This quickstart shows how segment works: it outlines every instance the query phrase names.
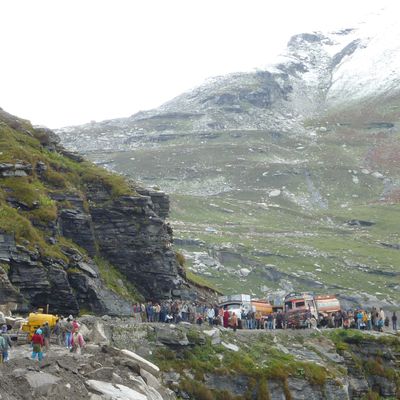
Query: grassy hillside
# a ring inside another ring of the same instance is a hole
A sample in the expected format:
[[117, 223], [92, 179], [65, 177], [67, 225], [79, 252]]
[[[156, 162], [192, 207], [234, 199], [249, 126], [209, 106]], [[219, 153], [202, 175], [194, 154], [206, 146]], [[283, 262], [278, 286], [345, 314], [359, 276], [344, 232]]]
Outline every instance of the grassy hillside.
[[[253, 130], [214, 130], [212, 135], [205, 136], [195, 133], [174, 135], [160, 144], [149, 145], [126, 151], [89, 154], [93, 160], [102, 160], [115, 170], [132, 175], [149, 185], [156, 185], [171, 194], [172, 223], [176, 237], [187, 240], [180, 248], [187, 254], [189, 266], [199, 252], [205, 252], [221, 263], [223, 267], [192, 265], [193, 269], [226, 293], [243, 292], [265, 295], [274, 290], [308, 289], [324, 292], [337, 292], [349, 295], [366, 293], [391, 303], [400, 303], [400, 242], [398, 226], [400, 221], [400, 188], [398, 110], [398, 99], [392, 99], [385, 104], [378, 104], [371, 113], [371, 105], [360, 110], [333, 111], [323, 119], [308, 119], [303, 122], [308, 134], [297, 135], [295, 131], [288, 132]], [[237, 271], [245, 267], [251, 271], [247, 276], [240, 276]], [[182, 129], [177, 121], [177, 133]]]

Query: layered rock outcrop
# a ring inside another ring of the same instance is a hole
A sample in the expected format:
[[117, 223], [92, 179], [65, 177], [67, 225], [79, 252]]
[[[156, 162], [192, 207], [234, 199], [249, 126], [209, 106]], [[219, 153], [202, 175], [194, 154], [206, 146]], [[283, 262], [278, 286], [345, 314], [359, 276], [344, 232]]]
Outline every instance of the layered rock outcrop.
[[150, 197], [141, 196], [139, 197], [123, 197], [108, 205], [101, 207], [91, 207], [90, 211], [92, 216], [95, 235], [102, 255], [113, 262], [129, 280], [133, 282], [142, 289], [147, 298], [162, 298], [171, 297], [172, 291], [179, 284], [178, 273], [178, 265], [175, 254], [171, 249], [171, 237], [172, 231], [154, 211]]
[[169, 211], [169, 198], [162, 192], [138, 187], [87, 162], [81, 157], [68, 152], [59, 145], [59, 140], [55, 134], [46, 128], [32, 128], [28, 121], [21, 120], [0, 110], [0, 140], [8, 144], [0, 159], [0, 303], [9, 309], [29, 310], [33, 308], [49, 306], [52, 312], [76, 314], [82, 309], [114, 315], [130, 315], [131, 303], [139, 298], [160, 299], [183, 294], [179, 290], [185, 283], [181, 268], [172, 249], [172, 230], [165, 220]]

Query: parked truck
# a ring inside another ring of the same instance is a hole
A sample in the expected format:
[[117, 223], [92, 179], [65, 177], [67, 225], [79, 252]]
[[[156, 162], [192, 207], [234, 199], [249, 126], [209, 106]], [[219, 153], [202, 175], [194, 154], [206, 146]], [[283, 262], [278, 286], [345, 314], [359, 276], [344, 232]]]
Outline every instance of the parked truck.
[[286, 322], [288, 328], [306, 328], [310, 319], [314, 317], [317, 322], [322, 316], [328, 316], [333, 313], [342, 311], [341, 310], [340, 302], [335, 295], [316, 295], [307, 292], [305, 293], [290, 293], [285, 296], [284, 307]]
[[241, 320], [241, 314], [243, 309], [246, 313], [251, 311], [251, 299], [250, 295], [244, 294], [236, 294], [234, 295], [226, 295], [218, 297], [218, 305], [229, 311], [232, 316], [233, 313]]
[[235, 312], [239, 319], [241, 319], [242, 310], [246, 313], [251, 312], [260, 313], [263, 317], [268, 315], [273, 312], [273, 307], [267, 300], [257, 299], [251, 299], [251, 296], [246, 294], [239, 294], [233, 295], [221, 296], [218, 298], [219, 306], [227, 310], [231, 313]]

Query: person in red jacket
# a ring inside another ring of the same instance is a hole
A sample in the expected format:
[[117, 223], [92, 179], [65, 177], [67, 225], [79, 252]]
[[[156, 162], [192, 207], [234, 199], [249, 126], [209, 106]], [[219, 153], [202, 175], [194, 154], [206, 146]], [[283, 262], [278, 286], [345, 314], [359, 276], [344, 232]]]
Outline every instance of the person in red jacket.
[[227, 309], [224, 311], [223, 318], [223, 326], [226, 328], [228, 328], [229, 324], [229, 320], [230, 316], [229, 311]]
[[32, 353], [32, 360], [36, 359], [36, 355], [37, 355], [39, 363], [41, 361], [43, 357], [42, 348], [44, 344], [44, 338], [42, 334], [42, 330], [38, 329], [32, 337], [31, 341], [32, 343], [33, 348]]

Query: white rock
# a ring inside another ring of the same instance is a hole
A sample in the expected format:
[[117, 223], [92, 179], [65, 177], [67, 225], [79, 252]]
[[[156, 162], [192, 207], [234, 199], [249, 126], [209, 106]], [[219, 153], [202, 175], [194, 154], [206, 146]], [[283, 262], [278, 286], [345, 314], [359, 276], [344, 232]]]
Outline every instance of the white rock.
[[147, 396], [136, 391], [123, 385], [118, 384], [114, 385], [112, 383], [94, 380], [88, 380], [86, 383], [89, 388], [95, 391], [103, 394], [107, 396], [106, 398], [110, 400], [148, 400]]
[[143, 378], [147, 385], [157, 390], [161, 387], [161, 384], [156, 377], [147, 371], [141, 368], [140, 369], [140, 374], [142, 378]]
[[215, 334], [219, 332], [217, 329], [213, 329], [209, 330], [204, 330], [203, 333], [210, 337], [214, 336]]
[[83, 336], [85, 340], [90, 339], [90, 334], [91, 332], [89, 328], [84, 324], [80, 323], [80, 325], [79, 330], [82, 335]]
[[352, 176], [352, 180], [354, 184], [358, 184], [359, 182], [359, 178], [356, 176]]
[[361, 169], [361, 173], [366, 174], [364, 175], [369, 175], [370, 173], [371, 172], [367, 169]]
[[131, 351], [124, 349], [120, 351], [122, 352], [121, 353], [131, 358], [137, 362], [141, 368], [142, 368], [155, 376], [159, 375], [160, 370], [156, 365], [141, 357], [135, 353]]
[[96, 321], [89, 335], [90, 335], [90, 339], [92, 343], [107, 344], [109, 343], [109, 339], [107, 337], [105, 333], [103, 324], [101, 322], [97, 321]]
[[286, 347], [279, 343], [278, 342], [275, 346], [277, 349], [285, 354], [289, 354], [290, 353], [288, 349]]
[[373, 172], [371, 175], [376, 178], [381, 179], [385, 178], [384, 177], [384, 175], [378, 172]]
[[221, 342], [222, 345], [226, 348], [233, 351], [237, 352], [239, 351], [239, 347], [233, 344], [224, 342]]
[[273, 189], [275, 190], [271, 190], [268, 195], [270, 197], [276, 197], [280, 195], [281, 194], [281, 190], [277, 189]]
[[41, 395], [46, 396], [51, 387], [57, 384], [57, 383], [61, 378], [55, 376], [44, 372], [28, 372], [25, 377], [31, 388], [34, 389], [34, 395]]
[[245, 268], [241, 268], [239, 271], [239, 274], [244, 277], [248, 276], [249, 275], [251, 271], [249, 269]]
[[206, 330], [202, 332], [204, 333], [211, 338], [211, 343], [212, 345], [216, 345], [221, 343], [220, 332], [218, 329], [214, 329], [210, 330]]

